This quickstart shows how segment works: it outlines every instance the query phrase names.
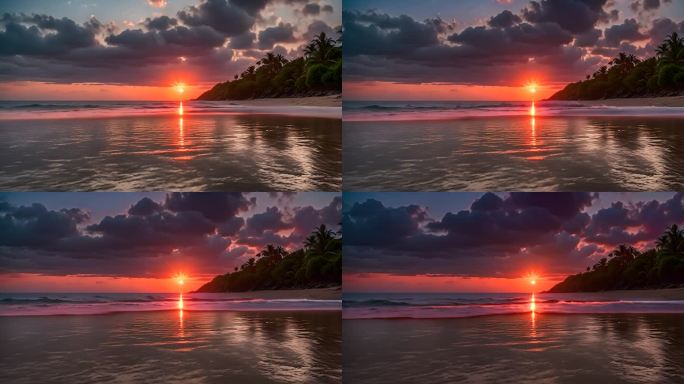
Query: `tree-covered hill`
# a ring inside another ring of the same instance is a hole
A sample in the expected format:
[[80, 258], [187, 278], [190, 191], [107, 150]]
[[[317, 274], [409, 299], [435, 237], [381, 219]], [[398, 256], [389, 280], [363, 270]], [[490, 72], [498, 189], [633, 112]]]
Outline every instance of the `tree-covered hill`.
[[339, 42], [329, 37], [323, 32], [311, 41], [304, 49], [305, 56], [289, 61], [279, 54], [270, 53], [240, 74], [236, 74], [233, 79], [216, 85], [198, 97], [198, 100], [238, 100], [277, 97], [297, 97], [314, 96], [341, 93], [342, 85], [342, 48]]
[[236, 267], [234, 272], [217, 276], [209, 282], [200, 287], [196, 292], [239, 292], [270, 289], [297, 289], [314, 288], [340, 285], [342, 277], [341, 264], [342, 239], [334, 232], [322, 225], [305, 240], [302, 248], [289, 253], [281, 247], [269, 245], [264, 248], [255, 258], [251, 258], [239, 268]]
[[647, 97], [674, 96], [682, 94], [684, 90], [684, 40], [674, 31], [663, 43], [657, 47], [656, 56], [642, 61], [633, 55], [622, 53], [592, 75], [587, 75], [586, 80], [572, 83], [550, 97], [549, 100], [590, 100], [614, 98]]
[[570, 276], [547, 291], [553, 293], [576, 292], [583, 292], [626, 289], [642, 289], [676, 287], [684, 284], [684, 232], [677, 225], [673, 225], [658, 239], [656, 249], [650, 249], [640, 252], [631, 246], [621, 245], [609, 254], [607, 258], [603, 258], [585, 272]]

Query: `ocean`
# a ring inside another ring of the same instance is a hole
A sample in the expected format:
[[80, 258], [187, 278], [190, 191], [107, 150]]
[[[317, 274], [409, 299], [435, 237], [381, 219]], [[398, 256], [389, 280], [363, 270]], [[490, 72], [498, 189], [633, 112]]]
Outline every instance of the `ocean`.
[[684, 300], [659, 300], [647, 299], [609, 300], [602, 297], [600, 293], [533, 294], [529, 293], [345, 293], [343, 299], [343, 318], [348, 319], [445, 318], [457, 318], [493, 315], [543, 313], [570, 314], [593, 313], [677, 313], [684, 314]]

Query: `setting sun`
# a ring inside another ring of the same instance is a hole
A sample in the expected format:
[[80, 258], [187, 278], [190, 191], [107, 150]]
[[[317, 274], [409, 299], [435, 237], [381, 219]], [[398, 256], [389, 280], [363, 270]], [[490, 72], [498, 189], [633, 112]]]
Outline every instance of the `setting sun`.
[[183, 94], [185, 91], [185, 84], [183, 83], [177, 83], [175, 86], [177, 92], [181, 94]]
[[536, 83], [532, 82], [530, 83], [528, 83], [527, 88], [529, 92], [533, 93], [533, 94], [537, 92], [538, 85]]

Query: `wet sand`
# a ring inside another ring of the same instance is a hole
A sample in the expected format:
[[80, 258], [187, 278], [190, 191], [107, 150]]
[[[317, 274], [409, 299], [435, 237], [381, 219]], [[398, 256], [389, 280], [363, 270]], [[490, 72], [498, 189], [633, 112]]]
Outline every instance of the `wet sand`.
[[339, 383], [341, 379], [341, 319], [339, 311], [257, 312], [195, 312], [163, 311], [154, 312], [80, 316], [46, 316], [0, 317], [0, 381], [4, 383], [62, 383], [101, 382], [124, 383], [136, 382], [157, 383]]
[[[555, 293], [557, 294], [551, 294], [555, 296], [563, 295], [567, 295], [575, 300], [589, 301], [594, 300], [601, 300], [605, 301], [610, 300], [641, 300], [684, 300], [684, 288], [672, 288], [670, 289], [658, 289], [636, 290], [620, 290], [596, 292]], [[538, 298], [543, 299], [546, 293], [540, 293]]]
[[489, 316], [457, 319], [383, 320], [344, 320], [343, 369], [345, 382], [382, 383], [414, 382], [447, 383], [677, 383], [684, 382], [684, 314], [561, 315], [537, 313], [534, 317], [530, 314]]
[[248, 299], [298, 299], [321, 300], [341, 300], [342, 296], [342, 288], [339, 286], [336, 287], [292, 290], [266, 290], [230, 293], [225, 294], [233, 295]]
[[644, 116], [565, 117], [546, 116], [542, 117], [487, 117], [437, 121], [344, 121], [343, 150], [344, 166], [343, 189], [348, 190], [379, 191], [395, 190], [408, 191], [482, 191], [486, 190], [549, 191], [597, 190], [606, 191], [656, 191], [679, 190], [684, 187], [684, 137], [681, 118]]
[[305, 97], [291, 98], [266, 98], [247, 100], [227, 100], [226, 102], [236, 105], [253, 106], [304, 106], [327, 107], [342, 107], [342, 95], [330, 95], [328, 96]]
[[578, 100], [577, 102], [583, 105], [592, 106], [608, 106], [631, 107], [647, 107], [651, 106], [656, 107], [684, 107], [684, 96], [675, 96], [671, 97], [638, 98], [623, 98], [615, 99], [593, 100]]
[[214, 191], [340, 191], [342, 175], [342, 152], [341, 121], [336, 119], [241, 113], [237, 114], [200, 114], [183, 116], [148, 115], [117, 117], [4, 121], [0, 130], [0, 189], [20, 191], [125, 191], [153, 190]]

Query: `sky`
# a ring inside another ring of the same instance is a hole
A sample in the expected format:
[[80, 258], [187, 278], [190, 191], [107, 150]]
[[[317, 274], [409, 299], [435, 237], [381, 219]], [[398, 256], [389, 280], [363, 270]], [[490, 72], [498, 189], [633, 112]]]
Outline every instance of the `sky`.
[[538, 289], [547, 289], [571, 274], [582, 272], [621, 244], [631, 245], [638, 249], [652, 248], [656, 239], [672, 224], [684, 225], [684, 193], [665, 192], [659, 193], [431, 193], [345, 193], [343, 197], [342, 218], [344, 237], [343, 254], [344, 288], [350, 292], [525, 292], [529, 290], [529, 276], [538, 276]]
[[343, 93], [348, 100], [529, 100], [531, 96], [524, 87], [529, 83], [539, 83], [537, 97], [546, 98], [568, 83], [584, 79], [620, 52], [630, 53], [642, 58], [653, 56], [655, 47], [671, 32], [684, 33], [684, 0], [662, 0], [426, 0], [415, 2], [400, 2], [388, 0], [345, 0], [343, 16], [344, 28], [344, 75]]
[[336, 37], [341, 23], [341, 0], [20, 0], [3, 0], [0, 5], [0, 100], [167, 100], [180, 98], [172, 86], [177, 83], [185, 83], [187, 90], [183, 97], [193, 98], [217, 83], [231, 79], [271, 51], [289, 58], [301, 56], [303, 45], [320, 32]]
[[289, 250], [300, 248], [305, 237], [322, 223], [337, 232], [341, 218], [341, 195], [337, 193], [116, 193], [0, 193], [0, 292], [172, 292], [177, 290], [175, 276], [181, 273], [187, 276], [188, 288], [195, 289], [215, 276], [232, 271], [268, 244], [279, 245]]

